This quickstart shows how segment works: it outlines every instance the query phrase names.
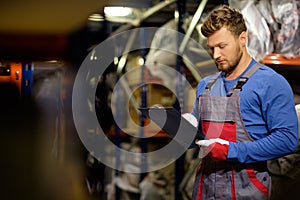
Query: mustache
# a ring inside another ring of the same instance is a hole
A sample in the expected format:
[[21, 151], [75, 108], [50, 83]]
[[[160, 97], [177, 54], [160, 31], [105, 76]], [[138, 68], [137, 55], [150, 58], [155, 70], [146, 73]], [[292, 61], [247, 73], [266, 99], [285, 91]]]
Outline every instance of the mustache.
[[213, 60], [215, 60], [215, 62], [223, 62], [227, 60], [222, 58], [218, 58]]

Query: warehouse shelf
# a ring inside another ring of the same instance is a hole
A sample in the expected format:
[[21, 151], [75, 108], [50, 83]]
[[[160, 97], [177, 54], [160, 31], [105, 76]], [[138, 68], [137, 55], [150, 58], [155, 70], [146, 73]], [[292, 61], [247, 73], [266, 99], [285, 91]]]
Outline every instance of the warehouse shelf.
[[300, 57], [293, 57], [289, 58], [281, 54], [277, 53], [272, 53], [268, 55], [261, 61], [265, 64], [268, 65], [281, 65], [296, 66], [300, 66]]

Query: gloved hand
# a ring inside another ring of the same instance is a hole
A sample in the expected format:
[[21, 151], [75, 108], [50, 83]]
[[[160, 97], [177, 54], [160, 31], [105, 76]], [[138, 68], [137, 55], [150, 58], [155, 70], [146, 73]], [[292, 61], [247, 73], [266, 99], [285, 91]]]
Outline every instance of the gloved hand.
[[200, 148], [200, 156], [202, 157], [206, 156], [210, 156], [213, 160], [218, 161], [225, 161], [227, 158], [229, 143], [229, 141], [224, 140], [220, 138], [214, 138], [216, 139], [200, 140], [195, 143], [198, 144]]
[[185, 113], [183, 114], [182, 115], [183, 119], [184, 118], [189, 122], [195, 127], [199, 126], [198, 125], [198, 122], [195, 116], [190, 113]]

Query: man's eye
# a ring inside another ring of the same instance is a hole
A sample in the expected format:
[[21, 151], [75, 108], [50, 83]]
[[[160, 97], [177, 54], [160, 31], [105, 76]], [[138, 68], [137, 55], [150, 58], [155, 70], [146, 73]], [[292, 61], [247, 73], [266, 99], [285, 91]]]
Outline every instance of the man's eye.
[[223, 47], [224, 49], [226, 45], [224, 44], [220, 45], [219, 44], [219, 48], [223, 49]]

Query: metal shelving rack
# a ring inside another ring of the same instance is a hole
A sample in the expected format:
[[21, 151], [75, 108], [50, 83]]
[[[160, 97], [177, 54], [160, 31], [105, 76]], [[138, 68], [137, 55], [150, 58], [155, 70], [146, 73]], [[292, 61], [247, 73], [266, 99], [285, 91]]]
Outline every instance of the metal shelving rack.
[[[208, 0], [201, 0], [189, 26], [188, 30], [185, 33], [182, 29], [183, 17], [186, 11], [186, 0], [166, 0], [160, 2], [154, 6], [145, 11], [140, 18], [134, 20], [130, 23], [128, 23], [120, 27], [110, 34], [110, 36], [117, 34], [130, 29], [140, 27], [143, 21], [160, 11], [162, 9], [172, 4], [176, 3], [176, 7], [178, 14], [177, 22], [178, 26], [177, 25], [178, 32], [186, 34], [181, 41], [178, 41], [178, 50], [176, 62], [176, 70], [183, 76], [185, 76], [185, 70], [188, 69], [198, 82], [201, 78], [199, 72], [192, 66], [184, 65], [182, 55], [187, 45], [188, 41], [201, 17]], [[185, 155], [183, 155], [178, 159], [176, 160], [175, 167], [175, 189], [174, 196], [175, 200], [182, 200], [183, 198], [181, 188], [181, 183], [184, 177], [185, 169], [184, 170]], [[178, 100], [178, 104], [174, 106], [180, 111], [184, 113], [185, 104], [183, 90], [184, 86], [180, 76], [178, 77], [176, 89]], [[130, 103], [135, 107], [137, 114], [138, 112], [139, 103], [131, 96], [130, 89], [126, 82], [121, 82], [122, 85], [125, 91], [125, 95], [130, 99]], [[119, 62], [121, 61], [127, 61], [128, 54], [123, 54], [119, 59], [119, 61], [116, 66], [117, 72], [117, 76], [120, 77], [121, 73], [125, 67], [126, 62]], [[144, 43], [145, 33], [141, 33], [139, 36], [134, 34], [130, 36], [124, 50], [125, 53], [133, 45], [134, 37], [140, 37], [140, 41]], [[140, 103], [141, 107], [147, 107], [147, 89], [144, 83], [140, 92], [141, 99]], [[119, 148], [121, 145], [121, 140], [120, 129], [116, 128], [115, 133], [116, 144]], [[147, 142], [143, 137], [140, 141], [140, 146], [143, 153], [147, 152]], [[141, 67], [141, 83], [145, 82], [144, 63]], [[143, 170], [147, 169], [147, 165], [146, 158], [142, 158], [141, 167]], [[140, 124], [142, 128], [145, 123], [145, 118], [140, 115]], [[140, 55], [145, 61], [146, 51], [141, 49]], [[120, 194], [117, 187], [115, 199], [120, 200]], [[116, 164], [119, 164], [120, 160], [118, 152], [116, 152]], [[138, 134], [142, 135], [145, 134], [143, 129], [141, 129]], [[146, 173], [142, 173], [140, 179], [141, 181], [146, 175]], [[224, 4], [228, 5], [228, 1], [224, 0]], [[119, 176], [119, 173], [115, 171], [115, 176]]]

